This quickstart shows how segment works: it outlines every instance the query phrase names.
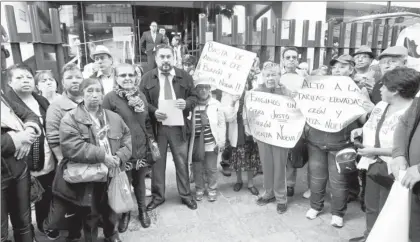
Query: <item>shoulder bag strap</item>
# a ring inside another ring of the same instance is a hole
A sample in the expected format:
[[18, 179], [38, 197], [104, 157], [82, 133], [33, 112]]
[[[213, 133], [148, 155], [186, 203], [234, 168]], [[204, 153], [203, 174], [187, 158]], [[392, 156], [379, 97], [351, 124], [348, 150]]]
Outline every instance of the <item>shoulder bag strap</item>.
[[384, 122], [386, 115], [387, 112], [389, 107], [389, 103], [382, 114], [382, 115], [377, 125], [376, 131], [375, 134], [375, 143], [374, 147], [376, 148], [380, 148], [380, 141], [379, 136], [380, 130]]

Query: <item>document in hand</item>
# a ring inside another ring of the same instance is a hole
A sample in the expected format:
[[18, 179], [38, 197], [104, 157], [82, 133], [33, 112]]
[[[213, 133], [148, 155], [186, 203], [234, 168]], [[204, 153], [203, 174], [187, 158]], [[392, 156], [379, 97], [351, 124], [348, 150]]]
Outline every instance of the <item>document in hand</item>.
[[184, 119], [183, 115], [182, 110], [178, 108], [175, 106], [176, 102], [176, 100], [159, 100], [159, 110], [167, 114], [167, 119], [163, 120], [162, 123], [163, 125], [172, 126], [183, 126], [184, 124]]
[[[403, 187], [399, 181], [395, 181], [392, 187], [386, 202], [375, 223], [367, 239], [367, 242], [397, 242], [409, 242], [409, 231], [410, 211], [411, 191], [407, 188]], [[399, 177], [402, 179], [405, 175], [405, 171], [400, 171]]]

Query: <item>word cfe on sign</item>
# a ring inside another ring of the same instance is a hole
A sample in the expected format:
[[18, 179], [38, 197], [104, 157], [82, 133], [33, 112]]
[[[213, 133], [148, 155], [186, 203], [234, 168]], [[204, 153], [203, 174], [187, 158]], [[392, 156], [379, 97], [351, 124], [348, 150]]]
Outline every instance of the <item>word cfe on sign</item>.
[[372, 106], [373, 105], [368, 97], [364, 95], [359, 88], [350, 77], [334, 76], [309, 76], [304, 81], [301, 88], [294, 98], [298, 106], [305, 117], [308, 124], [312, 127], [325, 132], [338, 132], [367, 112], [364, 107]]
[[217, 89], [235, 95], [241, 95], [244, 90], [246, 81], [256, 56], [256, 53], [251, 52], [237, 48], [222, 44], [217, 42], [209, 41], [205, 45], [193, 76], [193, 80], [198, 80], [201, 78], [205, 78], [212, 81]]
[[259, 141], [283, 148], [293, 148], [301, 137], [305, 123], [305, 118], [297, 107], [295, 101], [290, 97], [255, 91], [250, 91], [246, 93], [245, 100], [245, 110], [248, 123], [252, 136]]

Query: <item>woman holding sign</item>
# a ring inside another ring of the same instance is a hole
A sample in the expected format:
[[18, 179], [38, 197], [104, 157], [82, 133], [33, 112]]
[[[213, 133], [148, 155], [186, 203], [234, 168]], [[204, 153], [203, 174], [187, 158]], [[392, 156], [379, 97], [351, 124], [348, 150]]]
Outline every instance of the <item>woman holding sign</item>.
[[[258, 147], [263, 169], [265, 193], [257, 199], [257, 204], [262, 206], [272, 202], [277, 201], [277, 212], [280, 214], [287, 212], [287, 200], [286, 177], [286, 167], [288, 155], [288, 149], [276, 146], [257, 140]], [[263, 64], [262, 76], [263, 84], [252, 91], [262, 92], [280, 95], [290, 95], [290, 92], [284, 86], [279, 83], [280, 79], [280, 67], [275, 63], [269, 61]], [[251, 132], [249, 124], [252, 117], [247, 118], [247, 112], [243, 111], [243, 115], [245, 131], [246, 135], [251, 135]], [[247, 103], [245, 100], [244, 109], [246, 110]]]
[[[393, 138], [395, 129], [401, 117], [411, 104], [416, 94], [419, 87], [419, 75], [414, 69], [404, 68], [397, 68], [385, 74], [381, 81], [383, 84], [381, 90], [382, 101], [376, 105], [367, 121], [361, 129], [353, 130], [351, 137], [353, 141], [359, 137], [363, 137], [363, 144], [359, 144], [358, 154], [362, 156], [357, 168], [368, 170], [367, 175], [366, 193], [365, 197], [366, 213], [366, 230], [364, 236], [352, 239], [349, 241], [365, 241], [386, 201], [393, 182], [393, 177], [388, 174], [388, 162], [392, 161]], [[384, 178], [380, 179], [373, 175], [375, 170], [378, 171], [382, 165]]]

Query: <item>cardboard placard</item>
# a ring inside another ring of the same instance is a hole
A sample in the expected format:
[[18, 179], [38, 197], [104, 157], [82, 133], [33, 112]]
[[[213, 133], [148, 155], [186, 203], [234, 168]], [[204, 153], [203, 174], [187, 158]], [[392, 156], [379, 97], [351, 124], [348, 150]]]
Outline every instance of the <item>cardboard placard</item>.
[[249, 126], [252, 136], [259, 141], [283, 148], [293, 148], [299, 140], [302, 134], [305, 123], [305, 119], [303, 115], [297, 107], [295, 102], [292, 98], [285, 96], [255, 91], [250, 91], [246, 93], [245, 100], [246, 113]]
[[222, 44], [217, 42], [209, 41], [205, 45], [194, 73], [193, 79], [196, 80], [203, 78], [209, 79], [213, 82], [217, 89], [235, 95], [241, 95], [244, 90], [245, 84], [253, 63], [256, 56], [256, 53], [251, 52], [237, 48]]
[[113, 35], [113, 40], [116, 41], [131, 41], [131, 35], [133, 35], [132, 30], [131, 32], [131, 27], [112, 27]]
[[294, 91], [301, 89], [304, 81], [304, 78], [298, 74], [294, 73], [287, 73], [283, 75], [282, 75], [280, 79], [280, 83], [286, 86], [289, 90]]
[[304, 81], [301, 89], [297, 91], [297, 95], [294, 98], [298, 106], [305, 117], [308, 124], [312, 127], [325, 132], [338, 132], [360, 117], [367, 112], [363, 107], [365, 105], [373, 105], [368, 97], [362, 94], [361, 90], [359, 88], [350, 77], [334, 76], [309, 76]]

